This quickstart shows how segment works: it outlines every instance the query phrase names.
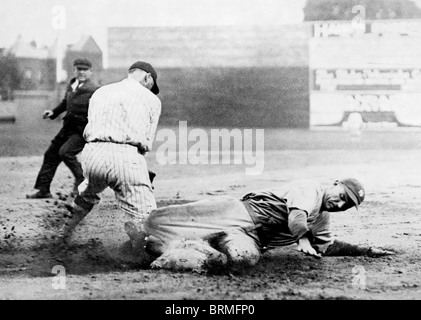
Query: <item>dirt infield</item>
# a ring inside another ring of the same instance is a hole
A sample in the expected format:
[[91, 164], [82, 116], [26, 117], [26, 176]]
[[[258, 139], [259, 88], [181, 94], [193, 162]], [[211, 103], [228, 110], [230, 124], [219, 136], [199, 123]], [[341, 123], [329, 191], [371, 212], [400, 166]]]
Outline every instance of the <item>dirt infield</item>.
[[[66, 195], [73, 185], [70, 173], [64, 165], [60, 166], [52, 187], [54, 200], [27, 200], [24, 195], [31, 190], [42, 159], [40, 155], [0, 158], [0, 258], [0, 299], [134, 299], [147, 300], [177, 299], [220, 300], [307, 299], [421, 299], [421, 175], [419, 133], [407, 133], [407, 139], [400, 141], [391, 134], [379, 141], [379, 133], [366, 133], [360, 146], [349, 145], [346, 133], [298, 133], [302, 148], [277, 148], [288, 144], [286, 140], [294, 137], [291, 131], [270, 133], [265, 154], [265, 170], [261, 176], [245, 176], [245, 165], [173, 165], [161, 166], [156, 163], [153, 152], [148, 157], [151, 167], [158, 175], [154, 185], [159, 206], [221, 195], [240, 196], [248, 191], [273, 186], [292, 179], [313, 178], [328, 184], [338, 177], [356, 177], [365, 184], [367, 192], [366, 200], [358, 211], [354, 209], [332, 215], [333, 234], [340, 239], [357, 244], [376, 246], [396, 251], [397, 255], [380, 258], [356, 257], [325, 257], [318, 260], [295, 251], [293, 245], [268, 252], [256, 267], [238, 273], [205, 274], [174, 272], [148, 269], [135, 263], [130, 257], [122, 254], [119, 248], [128, 239], [123, 230], [124, 215], [116, 208], [112, 192], [108, 189], [104, 192], [102, 201], [76, 230], [70, 250], [65, 253], [57, 253], [49, 239], [54, 235], [65, 211], [63, 205], [71, 200]], [[65, 267], [66, 277], [66, 289], [56, 289], [53, 266]], [[406, 135], [399, 133], [399, 140]]]

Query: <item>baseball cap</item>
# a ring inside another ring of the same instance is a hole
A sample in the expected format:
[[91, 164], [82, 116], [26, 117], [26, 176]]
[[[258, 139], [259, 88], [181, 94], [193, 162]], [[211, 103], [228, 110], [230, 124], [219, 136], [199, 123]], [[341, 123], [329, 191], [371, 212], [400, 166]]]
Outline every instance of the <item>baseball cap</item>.
[[350, 208], [353, 204], [358, 210], [358, 205], [360, 205], [363, 201], [365, 197], [365, 192], [364, 188], [361, 183], [357, 180], [353, 178], [347, 178], [339, 181], [344, 187], [345, 190], [347, 195], [350, 199], [352, 202], [351, 204], [348, 198], [346, 203], [350, 205]]
[[77, 58], [79, 59], [75, 59], [73, 65], [75, 67], [83, 68], [84, 69], [88, 69], [92, 68], [92, 64], [88, 59], [84, 58]]
[[129, 71], [133, 69], [140, 69], [146, 72], [151, 74], [154, 81], [154, 85], [151, 89], [152, 92], [157, 95], [159, 93], [159, 89], [157, 83], [157, 73], [150, 63], [149, 65], [149, 63], [142, 61], [138, 61], [134, 63], [129, 67]]

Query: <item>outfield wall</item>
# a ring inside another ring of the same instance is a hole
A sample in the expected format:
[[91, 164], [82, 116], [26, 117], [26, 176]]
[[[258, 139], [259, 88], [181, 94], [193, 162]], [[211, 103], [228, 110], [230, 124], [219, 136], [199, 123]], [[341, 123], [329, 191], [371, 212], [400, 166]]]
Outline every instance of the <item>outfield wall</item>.
[[310, 128], [323, 127], [347, 128], [351, 125], [350, 116], [360, 115], [365, 128], [421, 127], [421, 108], [419, 104], [421, 96], [421, 20], [376, 20], [372, 21], [325, 21], [273, 27], [258, 27], [254, 26], [115, 28], [108, 29], [109, 59], [110, 69], [104, 73], [104, 84], [125, 75], [127, 67], [136, 60], [150, 61], [159, 71], [159, 79], [163, 109], [161, 124], [175, 124], [180, 120], [188, 120], [194, 125]]
[[230, 27], [196, 27], [108, 28], [109, 60], [109, 69], [104, 71], [102, 83], [108, 83], [125, 77], [127, 67], [135, 61], [144, 60], [151, 63], [157, 68], [159, 75], [158, 81], [161, 91], [160, 96], [163, 106], [160, 124], [176, 125], [180, 120], [189, 121], [191, 125], [238, 127], [290, 127], [307, 128], [309, 124], [309, 98], [308, 43], [311, 32], [310, 24], [273, 27], [234, 26]]
[[[202, 126], [249, 127], [295, 127], [304, 128], [308, 127], [309, 119], [308, 105], [309, 105], [308, 71], [306, 67], [292, 67], [288, 68], [158, 68], [159, 78], [158, 82], [161, 92], [159, 96], [162, 101], [162, 112], [160, 123], [168, 125], [177, 125], [179, 121], [187, 121], [192, 125]], [[106, 74], [108, 81], [118, 81], [125, 77], [127, 73], [125, 69], [107, 69]]]

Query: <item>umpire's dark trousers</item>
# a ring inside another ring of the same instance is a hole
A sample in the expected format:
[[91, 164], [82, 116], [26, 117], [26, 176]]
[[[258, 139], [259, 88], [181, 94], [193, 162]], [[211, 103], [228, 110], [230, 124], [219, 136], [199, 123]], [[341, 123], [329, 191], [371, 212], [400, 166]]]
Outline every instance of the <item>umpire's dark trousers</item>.
[[75, 186], [79, 185], [84, 180], [82, 166], [75, 156], [84, 149], [85, 141], [81, 134], [67, 131], [64, 127], [61, 130], [53, 140], [44, 155], [43, 163], [36, 179], [35, 188], [44, 192], [49, 192], [52, 181], [58, 167], [62, 161], [65, 163], [75, 177]]

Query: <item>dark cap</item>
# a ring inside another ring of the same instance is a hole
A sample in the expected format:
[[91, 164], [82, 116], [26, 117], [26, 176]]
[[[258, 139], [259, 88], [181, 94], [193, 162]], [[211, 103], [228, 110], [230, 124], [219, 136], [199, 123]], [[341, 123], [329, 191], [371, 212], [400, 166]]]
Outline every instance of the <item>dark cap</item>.
[[364, 188], [361, 183], [357, 180], [352, 178], [347, 178], [339, 181], [343, 186], [348, 196], [352, 201], [352, 203], [350, 203], [348, 198], [347, 204], [348, 203], [351, 208], [354, 204], [356, 208], [362, 203], [365, 197], [365, 192]]
[[88, 69], [92, 68], [92, 63], [88, 60], [84, 58], [79, 58], [75, 60], [74, 61], [73, 66], [76, 67]]
[[146, 72], [151, 74], [154, 81], [154, 85], [151, 89], [151, 90], [154, 94], [158, 94], [159, 93], [159, 89], [157, 83], [157, 73], [153, 67], [152, 66], [152, 65], [146, 62], [140, 61], [138, 61], [134, 63], [129, 67], [129, 71], [133, 69], [140, 69]]

